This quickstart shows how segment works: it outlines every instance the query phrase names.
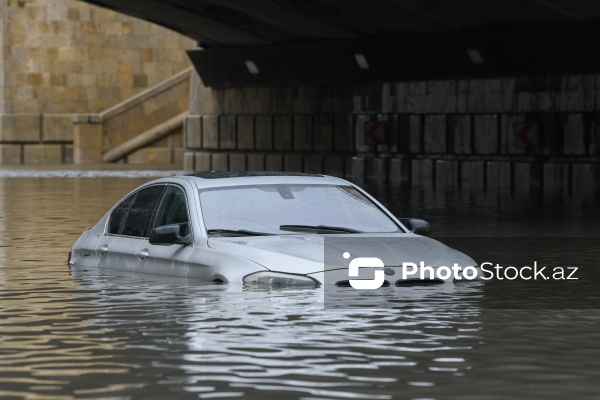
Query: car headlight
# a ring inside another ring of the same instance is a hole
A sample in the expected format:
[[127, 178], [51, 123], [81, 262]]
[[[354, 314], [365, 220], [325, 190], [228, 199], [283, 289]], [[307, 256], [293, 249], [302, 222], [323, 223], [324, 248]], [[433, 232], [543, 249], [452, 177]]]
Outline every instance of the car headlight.
[[320, 284], [317, 281], [304, 275], [291, 274], [285, 273], [266, 271], [262, 271], [247, 275], [243, 279], [243, 283], [251, 285], [262, 285], [286, 287], [297, 287], [301, 286], [306, 287], [314, 287]]

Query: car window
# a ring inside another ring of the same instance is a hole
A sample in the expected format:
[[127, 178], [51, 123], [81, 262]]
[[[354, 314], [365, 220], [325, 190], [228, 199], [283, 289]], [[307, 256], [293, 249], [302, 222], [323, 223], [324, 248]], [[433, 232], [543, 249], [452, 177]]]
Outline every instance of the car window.
[[398, 232], [399, 228], [393, 220], [368, 198], [351, 186], [323, 185], [300, 185], [271, 184], [265, 185], [223, 187], [200, 190], [200, 201], [206, 230], [245, 230], [255, 232], [278, 234], [292, 234], [286, 226], [298, 225], [320, 227], [331, 227], [368, 233], [389, 232]]
[[110, 217], [109, 224], [108, 233], [113, 234], [121, 234], [123, 228], [124, 222], [130, 207], [136, 194], [134, 193], [121, 202], [113, 212]]
[[109, 224], [109, 233], [128, 236], [141, 237], [148, 237], [151, 224], [155, 217], [160, 199], [165, 187], [164, 185], [156, 185], [141, 190], [124, 200], [115, 210], [111, 216]]
[[154, 225], [155, 228], [164, 225], [185, 223], [188, 224], [182, 234], [187, 236], [189, 229], [189, 220], [185, 193], [180, 189], [174, 186], [169, 186], [166, 190], [159, 207]]

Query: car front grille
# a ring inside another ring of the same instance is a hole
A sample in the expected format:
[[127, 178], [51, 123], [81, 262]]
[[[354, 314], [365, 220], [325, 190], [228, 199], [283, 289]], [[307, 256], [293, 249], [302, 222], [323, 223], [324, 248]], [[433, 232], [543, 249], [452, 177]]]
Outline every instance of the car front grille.
[[[396, 287], [405, 287], [428, 286], [434, 286], [446, 283], [445, 281], [440, 279], [410, 279], [408, 280], [398, 280], [394, 283]], [[344, 280], [336, 282], [335, 286], [340, 287], [351, 287], [349, 280]], [[385, 280], [382, 287], [389, 287], [390, 285], [389, 281]]]
[[[344, 280], [336, 282], [335, 286], [340, 287], [351, 287], [349, 280]], [[386, 280], [385, 279], [381, 287], [388, 287], [390, 286], [390, 282]]]

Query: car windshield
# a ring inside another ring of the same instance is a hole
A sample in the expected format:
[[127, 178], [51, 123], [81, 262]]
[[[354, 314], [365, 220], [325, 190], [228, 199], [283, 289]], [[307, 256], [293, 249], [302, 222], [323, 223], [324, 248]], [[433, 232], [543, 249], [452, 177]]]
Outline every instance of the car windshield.
[[209, 234], [220, 236], [243, 236], [273, 234], [314, 233], [324, 234], [331, 233], [358, 233], [395, 232], [400, 231], [399, 226], [373, 202], [351, 186], [323, 185], [271, 185], [242, 186], [204, 189], [200, 191], [200, 201], [205, 225]]

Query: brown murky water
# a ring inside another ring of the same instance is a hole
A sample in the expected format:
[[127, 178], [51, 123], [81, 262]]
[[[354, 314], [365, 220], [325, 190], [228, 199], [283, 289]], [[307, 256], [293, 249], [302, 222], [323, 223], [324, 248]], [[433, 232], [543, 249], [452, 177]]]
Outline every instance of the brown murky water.
[[[151, 276], [93, 272], [70, 275], [66, 265], [68, 251], [82, 230], [92, 226], [120, 197], [149, 178], [0, 178], [0, 399], [163, 399], [167, 398], [344, 399], [523, 399], [600, 399], [600, 310], [592, 308], [562, 308], [523, 307], [522, 297], [505, 299], [501, 308], [490, 306], [493, 302], [472, 300], [491, 295], [475, 287], [446, 292], [420, 292], [416, 300], [406, 299], [401, 307], [323, 310], [323, 290], [251, 291], [236, 285], [216, 285]], [[592, 195], [575, 198], [529, 195], [459, 193], [369, 185], [368, 189], [399, 215], [428, 218], [439, 236], [547, 236], [558, 231], [571, 236], [600, 236], [598, 202]], [[600, 283], [594, 281], [590, 289], [600, 292]]]

